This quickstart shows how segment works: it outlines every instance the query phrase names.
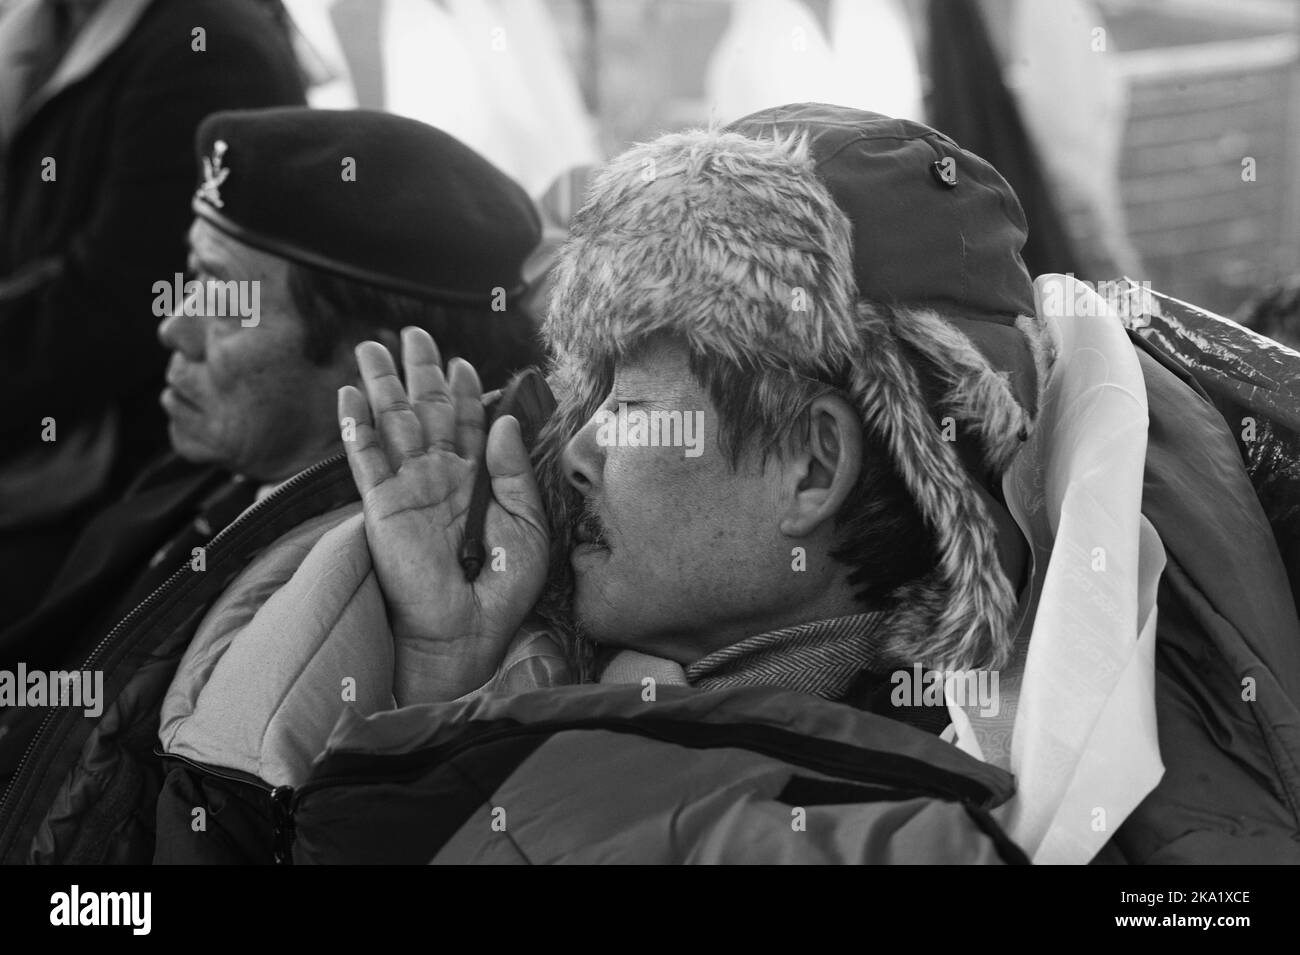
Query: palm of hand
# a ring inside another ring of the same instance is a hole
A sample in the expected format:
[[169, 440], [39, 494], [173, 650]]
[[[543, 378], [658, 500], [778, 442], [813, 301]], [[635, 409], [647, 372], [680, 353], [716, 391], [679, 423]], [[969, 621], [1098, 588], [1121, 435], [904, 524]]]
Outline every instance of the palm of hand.
[[[490, 676], [544, 585], [549, 537], [537, 487], [516, 421], [506, 416], [485, 436], [481, 391], [476, 374], [468, 363], [452, 361], [449, 379], [443, 377], [436, 347], [426, 333], [407, 329], [402, 341], [408, 393], [397, 376], [387, 351], [373, 342], [358, 346], [357, 355], [368, 398], [352, 387], [340, 391], [340, 414], [347, 439], [349, 422], [356, 433], [345, 443], [352, 472], [362, 494], [367, 539], [397, 645], [395, 687], [400, 702], [453, 698], [484, 683]], [[466, 582], [459, 559], [471, 494], [485, 446], [493, 498], [486, 513], [487, 564], [474, 582]]]

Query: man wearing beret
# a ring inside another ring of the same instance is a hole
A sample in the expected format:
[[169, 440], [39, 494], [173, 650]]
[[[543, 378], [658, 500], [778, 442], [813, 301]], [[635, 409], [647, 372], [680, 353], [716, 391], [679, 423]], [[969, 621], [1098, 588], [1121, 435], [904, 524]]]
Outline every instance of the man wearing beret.
[[[1011, 656], [1028, 566], [1025, 538], [1008, 516], [1002, 476], [1034, 428], [1046, 385], [1057, 371], [1048, 324], [1020, 258], [1026, 227], [1016, 197], [993, 168], [929, 127], [851, 109], [811, 104], [766, 110], [723, 129], [670, 135], [622, 154], [599, 172], [561, 258], [546, 330], [559, 400], [535, 471], [515, 420], [503, 416], [487, 430], [475, 375], [462, 361], [443, 366], [435, 342], [416, 332], [404, 344], [405, 387], [390, 356], [374, 342], [358, 347], [365, 391], [344, 387], [338, 413], [356, 429], [344, 446], [364, 502], [365, 535], [385, 600], [401, 708], [340, 720], [313, 766], [281, 745], [275, 782], [283, 796], [276, 857], [315, 862], [1024, 861], [988, 812], [1011, 799], [1014, 779], [966, 744], [958, 710], [895, 697], [899, 671], [1001, 669]], [[1138, 352], [1152, 420], [1141, 506], [1167, 545], [1154, 683], [1145, 702], [1158, 715], [1165, 775], [1106, 847], [1106, 857], [1128, 861], [1293, 858], [1297, 824], [1284, 795], [1297, 754], [1285, 685], [1294, 683], [1295, 615], [1273, 545], [1223, 419], [1161, 364]], [[492, 681], [533, 611], [569, 604], [592, 684], [502, 695]], [[507, 557], [498, 571], [466, 579], [456, 551], [483, 452], [492, 487], [486, 542]], [[1275, 583], [1248, 597], [1217, 585], [1210, 547]], [[1269, 684], [1267, 710], [1242, 704], [1240, 673]], [[304, 608], [317, 591], [297, 578], [283, 588]], [[220, 779], [198, 772], [187, 792], [222, 790]], [[1088, 810], [1065, 824], [1094, 834], [1097, 815]], [[285, 607], [265, 633], [295, 629]], [[331, 565], [316, 552], [302, 566]]]
[[[376, 112], [276, 109], [214, 114], [196, 133], [201, 180], [192, 200], [188, 274], [158, 278], [159, 339], [172, 352], [162, 395], [173, 453], [142, 475], [125, 498], [92, 521], [39, 609], [0, 637], [5, 668], [102, 671], [103, 693], [95, 719], [72, 709], [13, 708], [5, 716], [0, 742], [0, 855], [13, 862], [34, 856], [65, 861], [148, 861], [158, 770], [152, 754], [163, 697], [182, 657], [196, 640], [194, 673], [208, 675], [217, 653], [292, 573], [319, 537], [360, 509], [343, 456], [335, 409], [337, 388], [359, 380], [352, 348], [361, 339], [377, 338], [396, 350], [400, 328], [418, 327], [479, 368], [489, 388], [539, 359], [535, 325], [517, 303], [525, 291], [524, 265], [541, 237], [534, 204], [518, 185], [459, 141], [422, 123]], [[126, 806], [110, 837], [95, 814], [66, 811], [67, 802]], [[109, 754], [109, 772], [78, 773], [77, 755]]]

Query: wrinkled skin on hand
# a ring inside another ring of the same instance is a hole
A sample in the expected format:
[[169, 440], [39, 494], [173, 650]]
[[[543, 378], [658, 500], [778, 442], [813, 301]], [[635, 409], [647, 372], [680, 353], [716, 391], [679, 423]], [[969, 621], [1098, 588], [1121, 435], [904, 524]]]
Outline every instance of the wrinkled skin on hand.
[[[350, 386], [340, 389], [338, 410], [350, 469], [362, 497], [367, 540], [396, 643], [395, 695], [399, 705], [452, 699], [485, 684], [497, 668], [517, 630], [537, 600], [547, 576], [550, 535], [537, 481], [516, 420], [507, 414], [495, 422], [488, 434], [479, 378], [469, 363], [453, 358], [444, 374], [438, 348], [426, 331], [408, 328], [401, 334], [405, 386], [386, 348], [375, 342], [364, 342], [355, 350], [365, 392]], [[484, 526], [490, 559], [474, 582], [466, 582], [458, 557], [474, 482], [484, 453], [493, 491]]]

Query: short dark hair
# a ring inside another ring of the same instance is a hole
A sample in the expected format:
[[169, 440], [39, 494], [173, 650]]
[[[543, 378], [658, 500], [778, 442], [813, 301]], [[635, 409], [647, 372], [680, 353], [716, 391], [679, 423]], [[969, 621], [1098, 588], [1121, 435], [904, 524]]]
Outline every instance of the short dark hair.
[[523, 307], [508, 302], [503, 310], [436, 303], [381, 288], [292, 261], [288, 273], [289, 296], [305, 327], [304, 355], [316, 365], [328, 364], [340, 349], [372, 337], [377, 329], [399, 330], [406, 326], [418, 326], [430, 332], [445, 360], [459, 356], [474, 365], [486, 390], [502, 387], [513, 372], [544, 360], [537, 325]]

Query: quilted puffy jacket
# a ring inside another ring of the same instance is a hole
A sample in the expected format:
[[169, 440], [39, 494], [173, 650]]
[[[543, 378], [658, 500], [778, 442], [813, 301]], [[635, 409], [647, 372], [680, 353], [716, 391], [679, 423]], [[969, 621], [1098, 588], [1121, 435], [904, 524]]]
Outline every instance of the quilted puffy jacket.
[[306, 784], [282, 799], [281, 851], [300, 863], [1022, 863], [1026, 858], [987, 814], [1014, 792], [1010, 775], [915, 727], [848, 706], [781, 689], [752, 687], [713, 692], [673, 686], [586, 685], [404, 708], [366, 717], [344, 716]]
[[[302, 781], [341, 713], [366, 714], [392, 708], [393, 639], [365, 540], [358, 496], [345, 460], [341, 454], [296, 476], [230, 525], [207, 545], [204, 570], [187, 563], [106, 635], [80, 669], [104, 669], [105, 705], [99, 718], [87, 718], [77, 709], [51, 710], [0, 798], [0, 860], [10, 863], [142, 864], [156, 861], [271, 862], [274, 839], [258, 822], [269, 805], [264, 794]], [[524, 626], [492, 679], [479, 692], [531, 689], [568, 682], [568, 664], [557, 642], [544, 630]], [[233, 804], [242, 796], [248, 803], [236, 812]]]
[[[288, 579], [247, 618], [223, 601], [215, 605], [189, 647], [162, 706], [159, 739], [170, 767], [158, 802], [156, 863], [267, 863], [275, 861], [283, 836], [279, 814], [285, 794], [305, 781], [340, 716], [358, 717], [393, 710], [394, 641], [369, 553], [362, 516], [356, 512], [324, 533]], [[464, 698], [493, 693], [506, 694], [569, 683], [569, 665], [560, 644], [546, 629], [524, 624], [490, 681]]]
[[232, 628], [251, 617], [263, 601], [286, 581], [323, 533], [359, 510], [358, 495], [342, 454], [301, 472], [235, 520], [208, 543], [202, 570], [188, 561], [111, 629], [82, 660], [65, 666], [104, 671], [104, 707], [98, 718], [88, 718], [77, 708], [49, 709], [0, 796], [0, 863], [148, 863], [153, 855], [156, 806], [164, 775], [157, 749], [160, 708], [179, 664], [198, 628], [218, 600], [225, 600], [225, 625]]

